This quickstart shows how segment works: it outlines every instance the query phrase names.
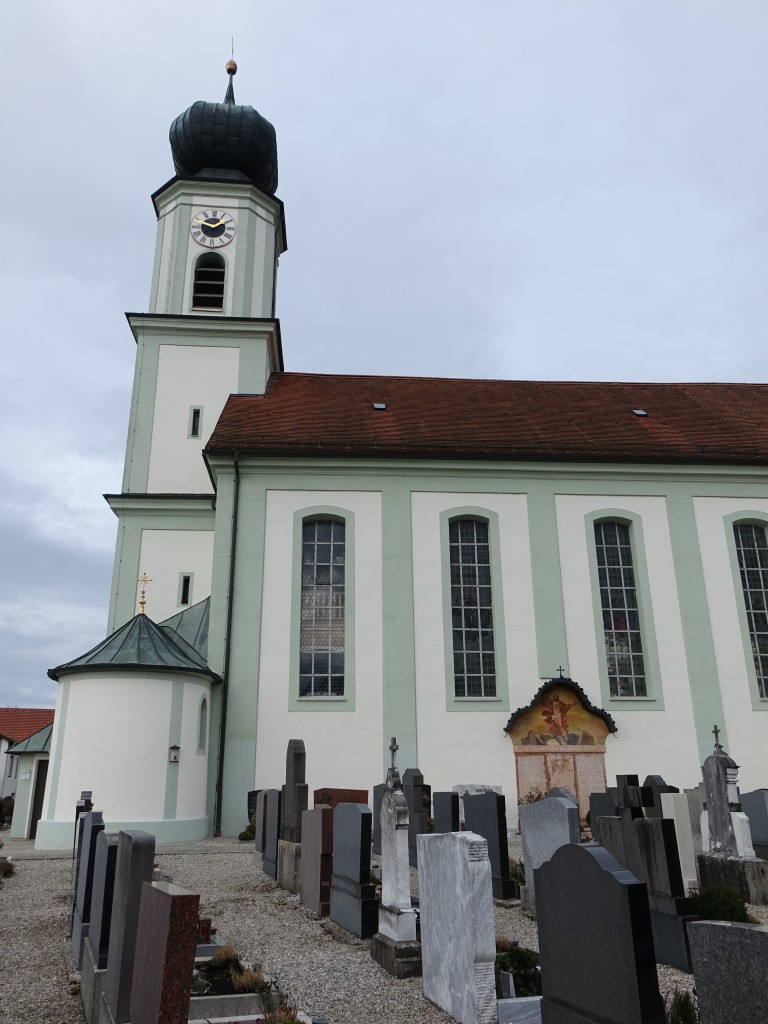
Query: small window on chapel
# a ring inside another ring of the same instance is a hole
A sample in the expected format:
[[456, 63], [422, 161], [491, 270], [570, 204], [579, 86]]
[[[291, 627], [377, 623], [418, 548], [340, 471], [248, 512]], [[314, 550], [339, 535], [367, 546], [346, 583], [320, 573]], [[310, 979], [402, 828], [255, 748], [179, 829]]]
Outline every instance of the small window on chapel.
[[193, 573], [181, 573], [179, 578], [178, 605], [190, 605], [192, 594]]
[[191, 407], [189, 419], [189, 432], [188, 436], [191, 438], [198, 438], [201, 436], [202, 422], [202, 407]]
[[195, 264], [192, 305], [194, 309], [223, 310], [225, 273], [225, 262], [221, 255], [214, 253], [207, 253], [200, 256]]

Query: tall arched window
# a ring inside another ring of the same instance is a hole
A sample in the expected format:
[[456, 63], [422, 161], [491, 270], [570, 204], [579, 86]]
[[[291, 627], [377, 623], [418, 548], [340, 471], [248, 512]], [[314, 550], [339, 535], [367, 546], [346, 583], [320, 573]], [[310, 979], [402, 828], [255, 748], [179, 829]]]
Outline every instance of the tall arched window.
[[610, 693], [610, 697], [647, 697], [647, 687], [632, 549], [629, 528], [621, 522], [596, 522], [594, 528], [598, 573]]
[[741, 583], [760, 699], [768, 699], [768, 544], [765, 527], [754, 524], [734, 524], [734, 533]]
[[345, 617], [345, 523], [333, 520], [315, 520], [304, 523], [302, 531], [302, 562], [299, 697], [344, 697]]
[[194, 270], [193, 295], [192, 307], [198, 309], [222, 310], [224, 300], [225, 262], [223, 257], [216, 253], [205, 253], [198, 258]]
[[472, 519], [457, 519], [449, 523], [449, 535], [455, 696], [459, 698], [496, 697], [496, 676], [488, 522]]

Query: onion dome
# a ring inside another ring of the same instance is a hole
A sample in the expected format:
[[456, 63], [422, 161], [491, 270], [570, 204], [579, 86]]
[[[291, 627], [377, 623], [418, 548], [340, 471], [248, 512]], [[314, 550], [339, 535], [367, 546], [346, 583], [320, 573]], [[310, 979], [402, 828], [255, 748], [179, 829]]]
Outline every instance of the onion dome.
[[275, 195], [278, 181], [276, 135], [274, 127], [252, 107], [235, 104], [233, 80], [238, 65], [232, 60], [227, 63], [229, 83], [223, 103], [197, 101], [175, 119], [170, 128], [170, 143], [177, 176], [250, 182], [268, 195]]

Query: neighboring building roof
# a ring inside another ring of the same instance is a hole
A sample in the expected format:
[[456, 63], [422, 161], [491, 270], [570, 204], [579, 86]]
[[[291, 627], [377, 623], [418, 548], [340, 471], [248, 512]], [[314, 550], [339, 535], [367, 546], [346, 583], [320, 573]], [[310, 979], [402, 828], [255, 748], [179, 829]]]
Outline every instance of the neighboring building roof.
[[55, 709], [19, 708], [0, 708], [0, 735], [17, 744], [54, 721]]
[[101, 672], [113, 670], [150, 669], [155, 672], [192, 673], [205, 675], [217, 682], [221, 678], [209, 668], [205, 660], [183, 637], [167, 626], [155, 624], [146, 614], [137, 614], [88, 653], [48, 671], [49, 677], [57, 681], [61, 675], [76, 672]]
[[230, 395], [206, 449], [210, 454], [235, 450], [266, 455], [378, 455], [438, 458], [552, 459], [734, 462], [761, 463], [768, 461], [768, 384], [673, 384], [483, 380], [278, 373], [271, 375], [265, 395]]
[[170, 628], [195, 649], [202, 658], [207, 660], [208, 638], [210, 603], [210, 596], [194, 605], [187, 607], [181, 612], [163, 621], [159, 624], [162, 628]]
[[53, 725], [49, 724], [14, 746], [8, 748], [7, 753], [18, 755], [24, 753], [49, 753]]

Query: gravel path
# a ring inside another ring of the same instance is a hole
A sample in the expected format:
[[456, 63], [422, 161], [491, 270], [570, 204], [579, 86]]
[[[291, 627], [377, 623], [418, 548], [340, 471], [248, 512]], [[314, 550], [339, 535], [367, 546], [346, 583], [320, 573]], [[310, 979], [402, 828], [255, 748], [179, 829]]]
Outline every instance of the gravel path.
[[[201, 894], [201, 912], [211, 917], [221, 936], [233, 945], [244, 959], [262, 963], [265, 972], [275, 978], [286, 995], [309, 1014], [325, 1014], [333, 1024], [450, 1024], [452, 1019], [422, 998], [421, 980], [395, 981], [370, 958], [369, 942], [356, 939], [327, 921], [318, 921], [290, 894], [253, 867], [249, 850], [232, 840], [214, 840], [192, 852], [189, 847], [161, 849], [157, 856], [158, 868], [178, 885]], [[30, 854], [18, 858], [15, 875], [0, 882], [0, 939], [3, 951], [3, 970], [0, 979], [0, 1024], [85, 1024], [79, 997], [69, 994], [69, 978], [74, 969], [66, 939], [71, 871], [71, 859], [36, 859]], [[535, 922], [514, 904], [495, 905], [496, 932], [535, 950], [539, 948]], [[662, 965], [658, 969], [662, 993], [692, 987], [692, 977]], [[749, 908], [764, 923], [768, 923], [768, 907]]]

